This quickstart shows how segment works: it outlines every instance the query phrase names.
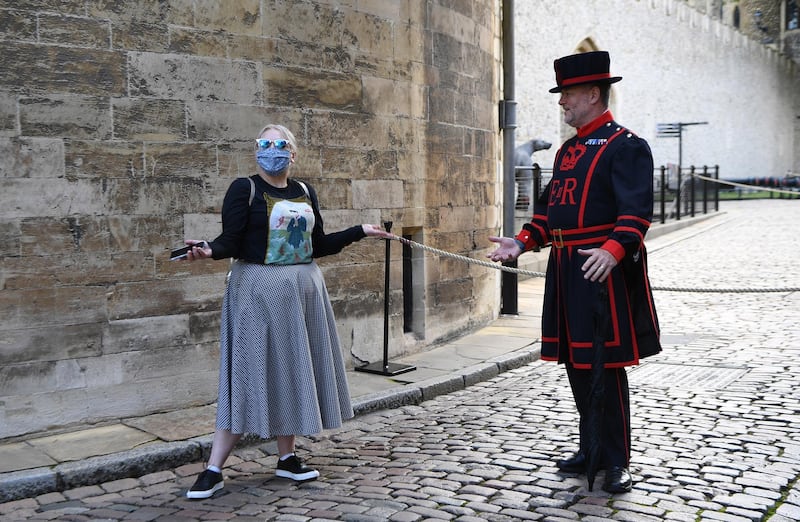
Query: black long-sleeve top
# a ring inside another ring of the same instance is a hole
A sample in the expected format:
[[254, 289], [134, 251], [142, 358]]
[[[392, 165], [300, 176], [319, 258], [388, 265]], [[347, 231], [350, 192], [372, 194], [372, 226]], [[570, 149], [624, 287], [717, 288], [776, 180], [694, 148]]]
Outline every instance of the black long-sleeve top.
[[[286, 188], [273, 187], [257, 175], [250, 177], [255, 182], [255, 193], [251, 204], [249, 204], [251, 186], [247, 178], [238, 178], [232, 182], [224, 198], [222, 209], [222, 233], [215, 239], [209, 242], [213, 259], [236, 258], [244, 261], [263, 264], [266, 258], [268, 231], [267, 205], [264, 197], [264, 193], [276, 198], [289, 199], [306, 196], [305, 190], [299, 182], [290, 178]], [[351, 243], [362, 239], [367, 236], [360, 225], [329, 234], [325, 233], [316, 192], [311, 185], [305, 182], [315, 218], [315, 222], [311, 238], [314, 258], [335, 254]]]

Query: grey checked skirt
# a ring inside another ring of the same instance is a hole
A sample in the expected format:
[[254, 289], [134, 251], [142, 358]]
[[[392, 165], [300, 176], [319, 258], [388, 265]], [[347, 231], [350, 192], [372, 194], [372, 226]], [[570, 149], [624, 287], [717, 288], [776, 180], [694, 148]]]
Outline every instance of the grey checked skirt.
[[353, 413], [334, 315], [321, 270], [316, 263], [293, 265], [262, 265], [237, 261], [233, 265], [224, 300], [221, 324], [220, 369], [216, 427], [236, 434], [251, 433], [267, 438], [282, 435], [309, 435], [340, 426], [343, 420], [353, 417]]

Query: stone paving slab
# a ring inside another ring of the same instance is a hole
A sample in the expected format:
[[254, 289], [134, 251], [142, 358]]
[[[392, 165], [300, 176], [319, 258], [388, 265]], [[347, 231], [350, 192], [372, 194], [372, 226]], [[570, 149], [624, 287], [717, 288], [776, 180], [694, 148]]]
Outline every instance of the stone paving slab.
[[29, 469], [54, 465], [58, 463], [43, 451], [25, 442], [7, 444], [0, 446], [0, 473], [5, 473], [22, 469]]
[[157, 439], [153, 435], [137, 429], [118, 424], [105, 426], [33, 439], [27, 442], [33, 447], [43, 452], [58, 462], [76, 461], [99, 455], [105, 455], [129, 449]]
[[176, 441], [189, 439], [214, 432], [216, 409], [215, 405], [206, 405], [198, 407], [124, 420], [123, 424], [150, 434], [163, 441]]

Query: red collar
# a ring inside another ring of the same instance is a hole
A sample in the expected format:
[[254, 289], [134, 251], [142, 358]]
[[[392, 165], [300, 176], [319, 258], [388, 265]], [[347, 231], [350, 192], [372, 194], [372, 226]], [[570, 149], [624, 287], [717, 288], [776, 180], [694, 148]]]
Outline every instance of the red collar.
[[577, 129], [577, 133], [578, 137], [582, 138], [592, 133], [607, 123], [613, 121], [613, 116], [610, 111], [611, 110], [606, 110], [605, 112], [589, 123]]

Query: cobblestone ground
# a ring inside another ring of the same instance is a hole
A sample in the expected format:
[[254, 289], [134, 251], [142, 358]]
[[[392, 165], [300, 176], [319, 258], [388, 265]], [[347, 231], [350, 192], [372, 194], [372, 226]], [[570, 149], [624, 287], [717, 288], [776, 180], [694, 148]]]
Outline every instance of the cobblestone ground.
[[[208, 501], [188, 501], [182, 496], [202, 466], [195, 464], [134, 479], [127, 479], [0, 504], [0, 518], [11, 520], [289, 520], [415, 521], [420, 520], [572, 520], [787, 521], [800, 519], [800, 393], [797, 385], [800, 374], [800, 292], [735, 294], [656, 291], [665, 351], [629, 373], [633, 392], [633, 492], [612, 497], [598, 489], [588, 492], [584, 476], [557, 474], [553, 460], [575, 450], [576, 419], [563, 371], [558, 365], [539, 361], [463, 390], [413, 406], [365, 415], [319, 438], [303, 440], [300, 453], [323, 474], [319, 481], [298, 485], [273, 477], [275, 457], [267, 453], [268, 445], [239, 449], [226, 470], [226, 488]], [[649, 258], [653, 286], [758, 288], [800, 286], [795, 253], [800, 223], [800, 200], [723, 203], [724, 216], [677, 239], [654, 240]]]

